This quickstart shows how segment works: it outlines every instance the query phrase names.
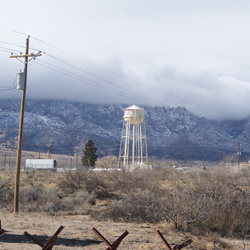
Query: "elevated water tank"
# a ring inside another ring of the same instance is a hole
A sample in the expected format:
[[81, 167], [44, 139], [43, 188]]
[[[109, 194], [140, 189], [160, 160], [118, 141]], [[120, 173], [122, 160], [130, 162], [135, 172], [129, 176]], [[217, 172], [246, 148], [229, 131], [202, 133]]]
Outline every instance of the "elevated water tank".
[[143, 122], [144, 120], [144, 109], [137, 107], [139, 106], [133, 105], [130, 107], [126, 108], [124, 112], [124, 116], [123, 117], [126, 122], [132, 124], [139, 124]]

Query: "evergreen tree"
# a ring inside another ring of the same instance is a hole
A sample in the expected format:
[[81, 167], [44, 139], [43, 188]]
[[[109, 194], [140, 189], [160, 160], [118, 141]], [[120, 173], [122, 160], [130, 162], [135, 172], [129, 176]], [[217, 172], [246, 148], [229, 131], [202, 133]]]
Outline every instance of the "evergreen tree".
[[87, 166], [94, 167], [97, 160], [98, 155], [96, 154], [97, 148], [95, 148], [94, 143], [92, 140], [88, 140], [86, 144], [85, 145], [85, 149], [83, 153], [83, 156], [81, 160], [82, 162], [82, 166]]

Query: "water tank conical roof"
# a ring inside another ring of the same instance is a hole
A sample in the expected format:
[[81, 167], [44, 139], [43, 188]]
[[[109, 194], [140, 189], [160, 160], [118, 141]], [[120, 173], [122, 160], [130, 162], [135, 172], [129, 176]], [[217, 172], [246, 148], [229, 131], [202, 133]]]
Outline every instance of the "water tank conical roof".
[[132, 105], [132, 106], [125, 109], [123, 118], [124, 118], [125, 121], [131, 124], [139, 124], [143, 122], [144, 120], [144, 109], [139, 107], [135, 105]]

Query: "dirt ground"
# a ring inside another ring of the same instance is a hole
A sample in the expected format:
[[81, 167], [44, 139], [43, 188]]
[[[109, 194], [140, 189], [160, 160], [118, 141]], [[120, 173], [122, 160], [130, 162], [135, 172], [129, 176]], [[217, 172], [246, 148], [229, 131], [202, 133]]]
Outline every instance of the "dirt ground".
[[[80, 249], [107, 249], [107, 247], [91, 229], [96, 228], [111, 244], [121, 235], [126, 231], [130, 232], [122, 241], [118, 249], [167, 249], [155, 231], [159, 229], [171, 246], [179, 244], [191, 238], [191, 236], [175, 232], [165, 222], [158, 224], [115, 223], [108, 221], [101, 222], [93, 220], [89, 215], [72, 215], [51, 217], [36, 213], [22, 214], [15, 215], [10, 213], [4, 213], [0, 212], [1, 228], [7, 231], [4, 235], [0, 236], [0, 250], [12, 249], [19, 250], [31, 250], [41, 249], [41, 247], [30, 240], [23, 234], [26, 230], [30, 235], [37, 237], [44, 245], [60, 226], [64, 226], [56, 241], [53, 249], [57, 250]], [[211, 240], [206, 242], [203, 238], [193, 236], [192, 239], [194, 243], [184, 249], [225, 249], [225, 246], [229, 246], [224, 240], [211, 242]], [[230, 249], [250, 249], [250, 246], [241, 241], [231, 241]]]

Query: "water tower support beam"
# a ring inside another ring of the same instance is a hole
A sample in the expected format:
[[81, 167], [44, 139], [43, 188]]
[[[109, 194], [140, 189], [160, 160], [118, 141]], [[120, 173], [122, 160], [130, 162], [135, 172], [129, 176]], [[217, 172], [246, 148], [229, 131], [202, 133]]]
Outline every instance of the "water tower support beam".
[[124, 160], [124, 164], [122, 165], [127, 166], [128, 166], [129, 162], [129, 148], [130, 144], [129, 146], [130, 142], [130, 125], [127, 121], [126, 124], [126, 129], [124, 139], [124, 155], [123, 153]]
[[136, 129], [135, 125], [133, 125], [132, 138], [132, 158], [131, 160], [132, 162], [133, 165], [135, 161], [135, 129]]

